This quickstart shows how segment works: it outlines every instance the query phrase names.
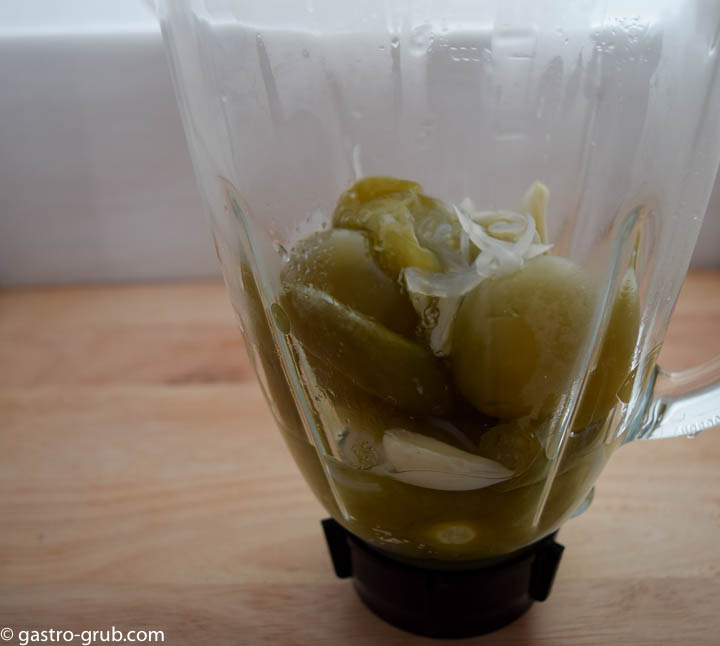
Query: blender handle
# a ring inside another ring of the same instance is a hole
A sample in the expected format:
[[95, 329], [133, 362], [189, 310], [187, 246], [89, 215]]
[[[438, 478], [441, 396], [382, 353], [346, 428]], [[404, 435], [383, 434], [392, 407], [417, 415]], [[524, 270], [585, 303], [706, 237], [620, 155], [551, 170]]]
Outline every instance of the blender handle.
[[630, 433], [627, 440], [642, 439], [660, 439], [678, 437], [693, 437], [703, 431], [720, 425], [720, 355], [698, 366], [679, 372], [667, 373], [656, 367], [648, 390], [650, 399], [644, 416], [635, 433]]

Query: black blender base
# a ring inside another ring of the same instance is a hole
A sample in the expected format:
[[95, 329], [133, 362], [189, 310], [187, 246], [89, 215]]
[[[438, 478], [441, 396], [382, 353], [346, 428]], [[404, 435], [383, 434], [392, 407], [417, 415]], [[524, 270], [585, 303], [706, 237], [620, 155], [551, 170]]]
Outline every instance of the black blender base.
[[564, 548], [554, 540], [556, 533], [543, 539], [501, 562], [465, 570], [442, 570], [421, 568], [396, 559], [372, 547], [349, 532], [333, 519], [325, 519], [322, 524], [336, 574], [340, 578], [353, 577], [354, 586], [362, 601], [377, 615], [395, 626], [419, 635], [440, 638], [459, 638], [477, 636], [497, 630], [518, 618], [530, 608], [534, 601], [544, 601], [549, 595]]

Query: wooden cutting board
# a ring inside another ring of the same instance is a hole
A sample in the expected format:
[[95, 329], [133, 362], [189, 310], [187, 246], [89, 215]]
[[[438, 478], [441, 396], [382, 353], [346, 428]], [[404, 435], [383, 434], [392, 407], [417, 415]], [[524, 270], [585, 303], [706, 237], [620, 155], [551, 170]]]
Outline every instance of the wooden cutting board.
[[[382, 623], [359, 602], [349, 582], [334, 578], [320, 531], [322, 510], [297, 472], [272, 421], [251, 370], [222, 287], [214, 283], [163, 286], [70, 288], [5, 291], [0, 294], [0, 625], [15, 632], [9, 644], [18, 644], [19, 630], [72, 630], [80, 636], [83, 630], [163, 630], [166, 644], [431, 644]], [[720, 644], [720, 431], [710, 431], [695, 439], [640, 443], [621, 448], [601, 477], [592, 509], [563, 527], [559, 540], [567, 547], [552, 596], [511, 626], [477, 641], [486, 644], [595, 645]], [[720, 352], [720, 273], [690, 276], [668, 335], [662, 362], [679, 369]]]

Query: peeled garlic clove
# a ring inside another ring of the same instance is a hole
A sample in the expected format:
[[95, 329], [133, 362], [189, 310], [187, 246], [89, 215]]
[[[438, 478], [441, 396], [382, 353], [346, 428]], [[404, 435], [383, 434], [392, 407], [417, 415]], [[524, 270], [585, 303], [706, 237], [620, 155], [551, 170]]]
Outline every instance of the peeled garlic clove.
[[484, 488], [511, 478], [515, 474], [499, 463], [484, 457], [461, 450], [432, 438], [401, 429], [393, 429], [385, 433], [383, 439], [383, 447], [390, 476], [399, 481], [425, 488], [449, 491], [460, 491]]
[[539, 236], [541, 243], [547, 243], [547, 235], [546, 214], [549, 197], [549, 191], [545, 185], [540, 182], [534, 182], [528, 190], [524, 198], [522, 206], [522, 211], [530, 214], [536, 222], [536, 230]]
[[374, 319], [395, 332], [408, 336], [412, 335], [418, 322], [417, 315], [398, 281], [394, 280], [378, 266], [373, 257], [368, 236], [365, 231], [346, 229], [331, 229], [318, 232], [304, 238], [293, 246], [290, 258], [283, 268], [281, 278], [283, 285], [302, 284], [322, 291], [352, 309]]

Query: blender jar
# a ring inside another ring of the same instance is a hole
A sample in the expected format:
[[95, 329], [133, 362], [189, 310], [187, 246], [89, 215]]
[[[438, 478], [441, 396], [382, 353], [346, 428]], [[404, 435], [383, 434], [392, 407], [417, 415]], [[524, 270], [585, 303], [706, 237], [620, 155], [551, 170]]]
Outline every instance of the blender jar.
[[361, 596], [378, 614], [419, 633], [456, 636], [482, 632], [504, 624], [547, 595], [561, 550], [551, 537], [563, 522], [589, 505], [594, 483], [613, 450], [632, 439], [689, 435], [720, 423], [717, 361], [676, 376], [663, 374], [654, 363], [702, 221], [720, 159], [720, 85], [717, 79], [720, 5], [696, 0], [566, 2], [253, 2], [249, 0], [183, 0], [160, 3], [158, 10], [184, 125], [228, 290], [258, 377], [281, 432], [307, 482], [335, 521], [325, 525], [337, 572], [354, 575]]

